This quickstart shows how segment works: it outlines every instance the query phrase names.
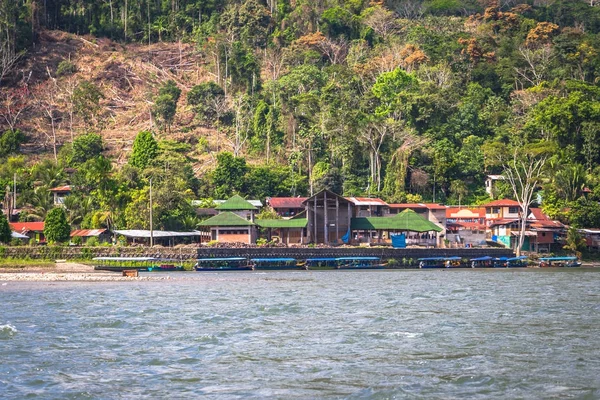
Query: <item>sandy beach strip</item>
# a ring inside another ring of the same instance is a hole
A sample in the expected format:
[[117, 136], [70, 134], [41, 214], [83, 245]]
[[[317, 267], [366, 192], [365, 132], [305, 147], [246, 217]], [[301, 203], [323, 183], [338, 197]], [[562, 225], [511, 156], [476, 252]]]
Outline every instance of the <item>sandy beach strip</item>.
[[76, 263], [56, 263], [54, 267], [44, 268], [32, 266], [20, 268], [0, 268], [0, 282], [17, 281], [157, 281], [174, 279], [172, 277], [163, 273], [150, 276], [129, 277], [125, 277], [119, 272], [96, 271], [93, 266]]

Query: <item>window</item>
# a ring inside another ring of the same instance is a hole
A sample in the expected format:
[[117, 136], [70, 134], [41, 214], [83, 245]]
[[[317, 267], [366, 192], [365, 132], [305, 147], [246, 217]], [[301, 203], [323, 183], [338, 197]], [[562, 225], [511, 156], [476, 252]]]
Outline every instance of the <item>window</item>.
[[499, 214], [500, 212], [500, 208], [498, 207], [492, 207], [491, 210], [491, 214]]
[[509, 213], [512, 214], [518, 214], [519, 212], [519, 208], [521, 207], [516, 207], [512, 206], [514, 207], [509, 207]]

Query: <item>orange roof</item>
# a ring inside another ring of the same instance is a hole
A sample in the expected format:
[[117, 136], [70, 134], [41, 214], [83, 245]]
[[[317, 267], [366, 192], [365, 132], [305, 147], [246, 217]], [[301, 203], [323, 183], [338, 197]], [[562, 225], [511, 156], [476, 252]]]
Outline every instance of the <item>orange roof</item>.
[[273, 208], [305, 208], [302, 204], [308, 197], [272, 197], [267, 199], [267, 203]]
[[496, 200], [486, 204], [482, 205], [482, 207], [487, 207], [485, 208], [494, 207], [503, 207], [516, 206], [520, 206], [520, 203], [516, 201], [508, 199], [499, 199], [501, 200]]
[[398, 209], [423, 209], [423, 208], [431, 210], [444, 210], [447, 208], [446, 206], [434, 203], [398, 203], [396, 204], [389, 204], [390, 209], [391, 208]]
[[45, 223], [43, 222], [14, 222], [16, 223], [11, 223], [9, 224], [12, 230], [18, 232], [26, 232], [30, 231], [37, 232], [42, 232], [44, 231]]
[[[450, 207], [446, 209], [446, 218], [472, 218], [476, 215], [481, 218], [485, 218], [485, 208], [481, 207], [472, 208], [468, 207]], [[462, 214], [468, 214], [469, 212], [472, 214], [471, 216], [467, 215], [459, 215]]]
[[91, 237], [95, 236], [96, 237], [107, 231], [106, 229], [78, 229], [80, 230], [75, 230], [71, 232], [70, 236], [73, 237], [79, 236], [80, 237]]
[[52, 192], [70, 192], [71, 190], [71, 186], [69, 185], [64, 185], [66, 186], [62, 186], [49, 189]]

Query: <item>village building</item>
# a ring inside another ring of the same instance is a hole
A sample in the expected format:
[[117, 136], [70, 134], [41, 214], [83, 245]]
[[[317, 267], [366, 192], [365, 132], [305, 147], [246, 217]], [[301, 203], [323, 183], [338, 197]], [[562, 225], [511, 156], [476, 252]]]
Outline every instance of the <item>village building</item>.
[[398, 204], [389, 204], [390, 214], [393, 215], [403, 212], [405, 210], [409, 209], [441, 228], [440, 232], [431, 232], [419, 234], [412, 234], [408, 241], [419, 241], [441, 247], [446, 239], [447, 232], [446, 221], [446, 206], [435, 203], [400, 203]]
[[66, 197], [70, 195], [72, 190], [70, 185], [64, 185], [66, 186], [62, 186], [49, 189], [53, 194], [53, 203], [55, 207], [64, 206], [64, 201]]
[[519, 202], [508, 199], [503, 199], [490, 202], [483, 205], [481, 207], [485, 208], [485, 213], [486, 223], [488, 227], [497, 222], [502, 220], [513, 221], [519, 219], [521, 210]]
[[451, 244], [468, 247], [484, 245], [486, 241], [486, 231], [485, 208], [481, 207], [470, 208], [448, 207], [446, 211], [447, 238]]
[[270, 207], [280, 216], [284, 218], [291, 218], [305, 211], [305, 207], [303, 203], [308, 197], [271, 197], [266, 199], [266, 204]]
[[44, 234], [45, 222], [10, 222], [9, 224], [12, 231], [16, 232], [22, 235], [28, 236], [30, 240], [33, 239], [37, 243], [45, 243], [46, 241]]
[[255, 243], [257, 236], [257, 226], [254, 221], [254, 219], [257, 208], [239, 195], [235, 195], [215, 208], [220, 213], [202, 222], [198, 226], [210, 229], [210, 237], [212, 241], [216, 241], [224, 243], [241, 243], [250, 244]]
[[109, 243], [112, 241], [112, 237], [111, 232], [106, 229], [76, 229], [71, 232], [70, 237], [72, 242], [77, 238], [81, 238], [81, 243], [86, 244], [90, 238], [96, 238], [99, 243]]
[[600, 251], [600, 228], [595, 228], [593, 229], [580, 229], [579, 232], [583, 235], [586, 242], [587, 247], [589, 251]]

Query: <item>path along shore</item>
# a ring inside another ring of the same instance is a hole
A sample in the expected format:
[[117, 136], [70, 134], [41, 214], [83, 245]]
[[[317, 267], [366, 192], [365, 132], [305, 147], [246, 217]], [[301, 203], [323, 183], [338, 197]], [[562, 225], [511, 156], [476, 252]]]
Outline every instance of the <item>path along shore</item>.
[[55, 263], [54, 267], [29, 266], [21, 268], [0, 268], [0, 282], [15, 281], [156, 281], [173, 279], [169, 276], [164, 274], [153, 276], [125, 277], [116, 272], [96, 271], [93, 266], [76, 263], [63, 262], [59, 263]]

